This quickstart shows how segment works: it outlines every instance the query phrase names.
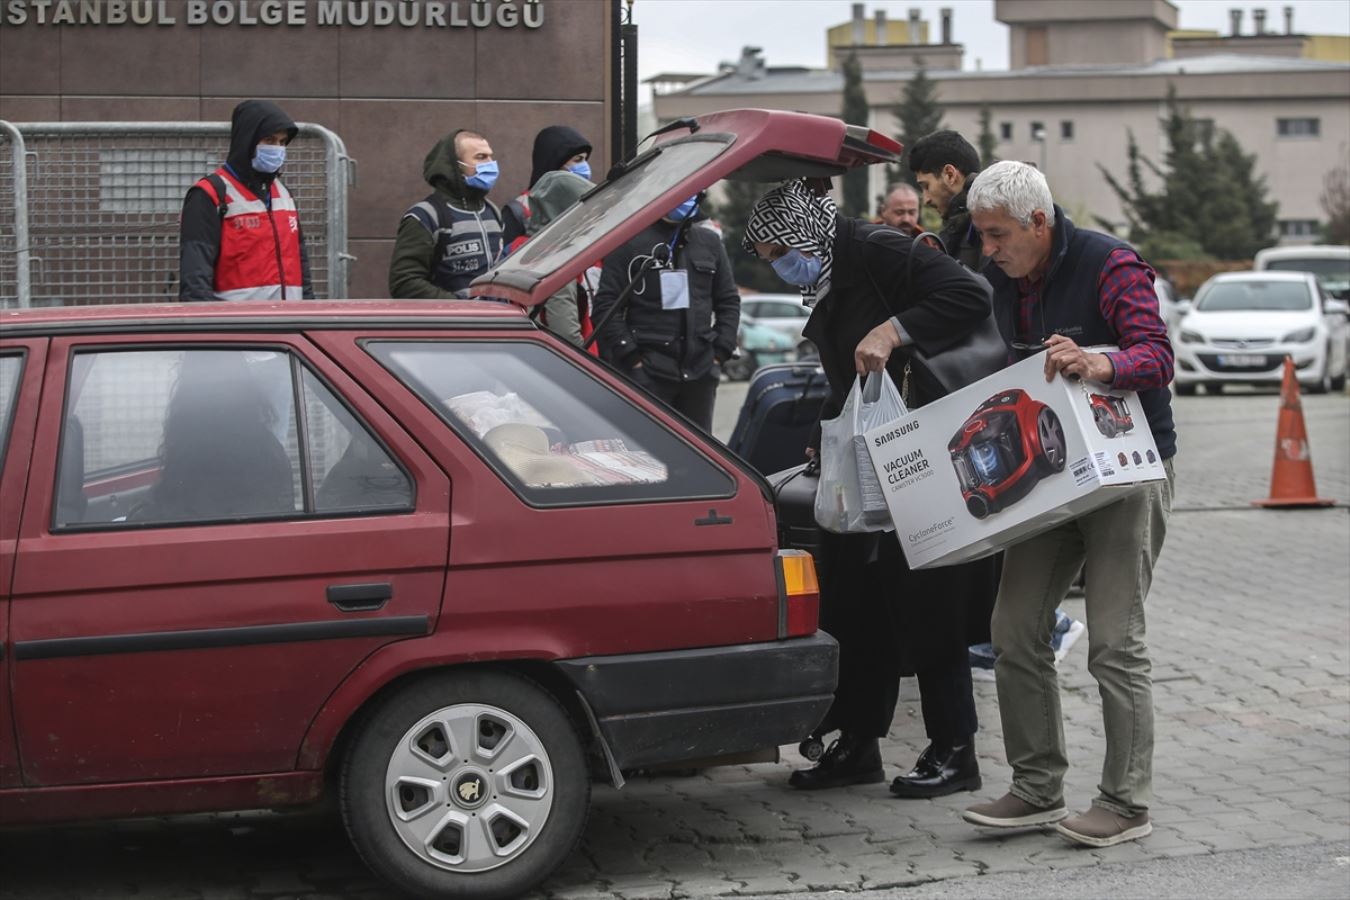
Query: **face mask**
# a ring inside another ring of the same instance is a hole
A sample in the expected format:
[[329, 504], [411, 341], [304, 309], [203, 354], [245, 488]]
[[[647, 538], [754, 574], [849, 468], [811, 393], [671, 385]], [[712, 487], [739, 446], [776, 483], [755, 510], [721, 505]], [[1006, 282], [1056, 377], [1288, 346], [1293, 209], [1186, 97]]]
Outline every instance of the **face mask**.
[[815, 284], [820, 275], [822, 262], [820, 258], [815, 256], [806, 256], [795, 248], [771, 262], [771, 266], [781, 279], [788, 284], [800, 287], [805, 287]]
[[582, 161], [566, 168], [569, 171], [590, 181], [592, 173], [588, 160]]
[[667, 218], [675, 222], [679, 222], [684, 220], [693, 214], [697, 207], [699, 199], [695, 196], [683, 202], [668, 214]]
[[[488, 192], [496, 182], [498, 175], [498, 163], [494, 160], [476, 164], [475, 174], [467, 177], [465, 181], [467, 185]], [[459, 163], [467, 168], [467, 164]]]
[[284, 165], [286, 157], [286, 147], [282, 145], [263, 144], [259, 143], [256, 148], [251, 164], [255, 171], [267, 174], [276, 173]]

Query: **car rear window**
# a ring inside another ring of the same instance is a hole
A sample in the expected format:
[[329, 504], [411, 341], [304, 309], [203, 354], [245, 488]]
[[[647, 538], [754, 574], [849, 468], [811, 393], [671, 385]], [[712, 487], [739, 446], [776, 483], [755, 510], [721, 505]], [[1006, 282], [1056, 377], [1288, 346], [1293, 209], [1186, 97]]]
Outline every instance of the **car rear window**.
[[329, 387], [284, 349], [192, 347], [79, 352], [73, 360], [62, 429], [53, 528], [124, 527], [215, 523], [257, 519], [408, 511], [413, 505], [412, 480]]
[[369, 341], [365, 348], [464, 438], [525, 501], [539, 507], [730, 496], [735, 486], [730, 476], [685, 441], [618, 394], [550, 350], [531, 342]]
[[1299, 281], [1244, 281], [1215, 282], [1196, 300], [1196, 309], [1208, 312], [1233, 311], [1292, 311], [1307, 310], [1312, 307], [1312, 298], [1306, 283]]

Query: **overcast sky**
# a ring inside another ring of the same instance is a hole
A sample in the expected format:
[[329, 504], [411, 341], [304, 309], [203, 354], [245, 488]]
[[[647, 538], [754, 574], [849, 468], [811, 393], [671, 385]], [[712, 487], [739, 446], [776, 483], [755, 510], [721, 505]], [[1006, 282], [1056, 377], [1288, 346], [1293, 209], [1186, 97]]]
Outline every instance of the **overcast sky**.
[[[720, 61], [734, 61], [745, 44], [761, 47], [768, 66], [799, 65], [822, 67], [825, 63], [825, 29], [851, 19], [851, 0], [633, 0], [633, 20], [639, 27], [639, 72], [643, 79], [659, 72], [714, 72]], [[953, 8], [953, 40], [965, 45], [965, 69], [975, 69], [978, 61], [986, 71], [1008, 68], [1008, 28], [994, 20], [993, 0], [867, 0], [865, 9], [869, 18], [883, 8], [890, 20], [906, 20], [910, 8], [918, 8], [930, 25], [930, 39], [937, 41], [941, 7]], [[1180, 29], [1209, 29], [1229, 33], [1229, 8], [1244, 9], [1243, 33], [1253, 33], [1252, 9], [1265, 8], [1267, 31], [1284, 30], [1283, 7], [1293, 6], [1295, 31], [1320, 34], [1350, 34], [1350, 0], [1286, 0], [1264, 3], [1248, 0], [1172, 0], [1179, 10]], [[1088, 0], [1064, 0], [1069, 4]]]

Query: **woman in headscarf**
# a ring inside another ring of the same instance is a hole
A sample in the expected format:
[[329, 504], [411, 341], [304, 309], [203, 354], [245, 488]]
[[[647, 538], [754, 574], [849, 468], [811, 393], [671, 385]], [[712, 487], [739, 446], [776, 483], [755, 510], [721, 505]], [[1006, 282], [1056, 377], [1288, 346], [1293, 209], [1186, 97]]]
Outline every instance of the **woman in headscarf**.
[[[804, 790], [883, 781], [879, 741], [891, 728], [901, 675], [917, 674], [925, 726], [930, 743], [910, 772], [895, 779], [890, 789], [901, 797], [933, 797], [981, 786], [973, 739], [977, 727], [967, 647], [988, 637], [988, 616], [967, 617], [967, 609], [987, 609], [997, 584], [989, 561], [911, 572], [893, 531], [875, 534], [823, 535], [821, 569], [822, 627], [840, 643], [840, 675], [834, 703], [819, 731], [840, 730], [840, 736], [813, 768], [793, 772], [789, 783]], [[887, 370], [912, 409], [943, 396], [943, 388], [917, 367], [909, 368], [907, 347], [917, 346], [930, 355], [952, 346], [989, 316], [989, 299], [983, 286], [955, 260], [890, 228], [841, 215], [824, 189], [799, 180], [776, 187], [755, 205], [748, 220], [744, 249], [769, 262], [782, 279], [800, 289], [804, 305], [814, 308], [803, 334], [815, 343], [831, 389], [821, 418], [839, 414], [856, 374]], [[818, 434], [807, 454], [818, 452]], [[906, 285], [907, 264], [914, 256]]]

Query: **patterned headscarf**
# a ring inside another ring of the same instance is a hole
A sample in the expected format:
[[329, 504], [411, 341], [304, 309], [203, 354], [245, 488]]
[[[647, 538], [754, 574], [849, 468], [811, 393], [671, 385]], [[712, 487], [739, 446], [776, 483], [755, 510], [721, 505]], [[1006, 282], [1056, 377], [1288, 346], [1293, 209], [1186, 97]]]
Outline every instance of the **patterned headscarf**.
[[821, 259], [821, 273], [816, 284], [800, 288], [803, 304], [810, 307], [827, 294], [830, 286], [832, 251], [836, 231], [837, 207], [829, 194], [816, 194], [801, 180], [784, 183], [766, 194], [751, 210], [743, 242], [744, 248], [753, 255], [755, 242], [773, 243], [812, 253]]

